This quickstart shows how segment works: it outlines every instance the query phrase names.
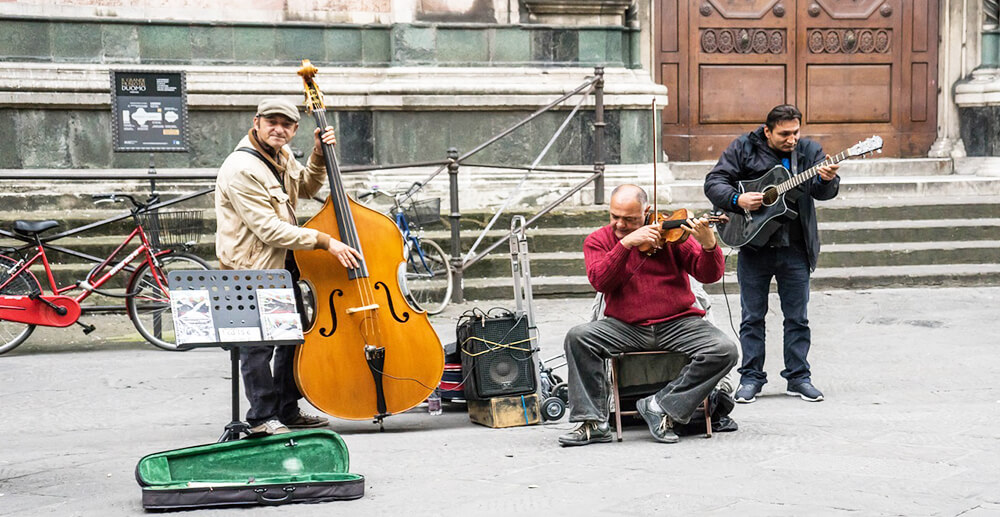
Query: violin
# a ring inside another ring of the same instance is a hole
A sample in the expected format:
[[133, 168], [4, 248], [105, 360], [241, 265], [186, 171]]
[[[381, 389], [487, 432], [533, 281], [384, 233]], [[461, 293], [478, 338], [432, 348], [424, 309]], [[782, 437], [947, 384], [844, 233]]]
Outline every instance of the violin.
[[[656, 151], [657, 131], [656, 102], [654, 98], [651, 104], [651, 134], [653, 135], [652, 156], [653, 181], [652, 212], [647, 216], [646, 225], [660, 223], [659, 238], [655, 244], [644, 243], [638, 246], [639, 251], [649, 256], [653, 255], [660, 249], [673, 244], [680, 244], [686, 241], [691, 232], [681, 227], [690, 219], [694, 219], [694, 214], [688, 210], [683, 208], [676, 210], [669, 214], [660, 213], [656, 208], [657, 198], [657, 155]], [[711, 224], [723, 224], [729, 221], [729, 217], [723, 214], [707, 213], [701, 217]]]
[[[656, 212], [650, 214], [647, 218], [647, 224], [655, 224], [653, 220], [660, 224], [659, 232], [660, 236], [655, 245], [646, 243], [638, 246], [639, 251], [647, 255], [652, 255], [668, 245], [680, 244], [686, 241], [691, 233], [683, 227], [687, 220], [695, 218], [694, 214], [686, 208], [681, 208], [669, 214]], [[712, 225], [727, 223], [729, 219], [727, 215], [707, 213], [700, 217]]]
[[[346, 195], [332, 145], [322, 143], [331, 194], [318, 213], [303, 226], [324, 232], [362, 252], [358, 267], [345, 269], [326, 250], [295, 250], [294, 255], [303, 280], [309, 283], [317, 299], [315, 323], [304, 334], [305, 342], [297, 349], [295, 360], [295, 379], [303, 396], [319, 410], [336, 417], [354, 420], [373, 419], [381, 425], [384, 417], [405, 411], [422, 402], [439, 384], [444, 368], [444, 354], [440, 341], [425, 312], [410, 306], [403, 293], [406, 287], [399, 282], [405, 269], [404, 242], [396, 223], [384, 214], [364, 206]], [[327, 127], [322, 95], [314, 80], [317, 69], [304, 59], [299, 73], [305, 86], [307, 111], [313, 114], [319, 128]]]

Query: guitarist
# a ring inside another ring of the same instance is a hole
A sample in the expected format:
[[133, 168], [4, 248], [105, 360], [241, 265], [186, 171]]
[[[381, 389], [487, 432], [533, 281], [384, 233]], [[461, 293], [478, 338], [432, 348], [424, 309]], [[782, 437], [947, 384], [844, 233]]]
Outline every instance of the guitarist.
[[[798, 196], [786, 195], [790, 215], [798, 213], [793, 219], [783, 221], [761, 247], [742, 246], [739, 251], [737, 269], [742, 311], [740, 338], [742, 351], [741, 382], [734, 399], [741, 403], [753, 403], [765, 382], [765, 319], [768, 309], [768, 294], [771, 278], [776, 280], [783, 317], [784, 369], [781, 374], [787, 381], [786, 394], [814, 402], [823, 401], [823, 395], [812, 383], [807, 356], [811, 343], [807, 314], [810, 275], [816, 266], [820, 247], [814, 200], [830, 200], [838, 194], [840, 179], [837, 173], [839, 165], [834, 164], [817, 168], [818, 175], [796, 187]], [[715, 167], [706, 175], [704, 192], [715, 206], [731, 212], [753, 214], [763, 203], [762, 192], [741, 192], [737, 182], [758, 178], [779, 164], [795, 174], [808, 169], [829, 158], [816, 141], [800, 138], [801, 112], [793, 105], [778, 105], [769, 112], [764, 125], [734, 140], [723, 153]]]

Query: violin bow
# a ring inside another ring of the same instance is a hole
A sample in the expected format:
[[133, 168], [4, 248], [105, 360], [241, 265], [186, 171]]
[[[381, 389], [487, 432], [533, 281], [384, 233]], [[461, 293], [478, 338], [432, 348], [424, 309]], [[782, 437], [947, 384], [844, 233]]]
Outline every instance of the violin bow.
[[657, 161], [656, 150], [657, 146], [656, 133], [656, 102], [654, 97], [651, 103], [651, 140], [653, 176], [653, 198], [652, 202], [653, 208], [653, 215], [652, 220], [654, 223], [659, 221], [659, 216], [657, 206]]

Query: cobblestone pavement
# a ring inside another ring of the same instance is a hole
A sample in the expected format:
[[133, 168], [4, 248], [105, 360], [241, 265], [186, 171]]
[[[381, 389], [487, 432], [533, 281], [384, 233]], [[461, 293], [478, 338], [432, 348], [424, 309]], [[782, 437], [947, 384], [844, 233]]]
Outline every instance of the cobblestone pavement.
[[[358, 501], [270, 508], [207, 510], [182, 515], [605, 515], [996, 515], [1000, 514], [1000, 402], [997, 322], [1000, 288], [924, 289], [816, 292], [811, 303], [813, 380], [828, 398], [817, 404], [786, 396], [781, 378], [780, 314], [769, 314], [769, 382], [755, 404], [737, 406], [733, 415], [741, 429], [706, 440], [691, 436], [672, 446], [655, 442], [643, 424], [627, 428], [623, 442], [560, 449], [555, 438], [574, 427], [566, 421], [527, 427], [491, 429], [470, 423], [463, 405], [446, 403], [443, 416], [430, 416], [421, 408], [386, 419], [384, 433], [370, 422], [333, 421], [332, 428], [343, 435], [351, 453], [351, 471], [366, 475], [366, 495]], [[140, 490], [133, 477], [137, 460], [148, 453], [215, 441], [230, 418], [228, 353], [206, 349], [182, 353], [163, 352], [137, 341], [124, 316], [89, 317], [99, 330], [87, 337], [76, 329], [40, 329], [23, 346], [0, 358], [0, 516], [98, 516], [143, 514]], [[566, 329], [589, 318], [589, 299], [537, 300], [542, 359], [558, 354]], [[456, 305], [432, 319], [444, 342], [453, 341], [455, 318], [470, 307], [512, 306], [508, 301]], [[716, 322], [726, 326], [726, 299], [713, 295]], [[732, 316], [738, 317], [738, 300], [731, 299]]]

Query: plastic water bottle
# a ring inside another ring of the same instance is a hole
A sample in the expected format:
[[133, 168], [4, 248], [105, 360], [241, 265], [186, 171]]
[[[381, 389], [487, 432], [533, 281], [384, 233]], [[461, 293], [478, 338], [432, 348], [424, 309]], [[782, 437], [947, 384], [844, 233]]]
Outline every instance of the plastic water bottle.
[[427, 399], [427, 408], [430, 415], [442, 415], [442, 408], [441, 397], [438, 389], [436, 387], [432, 393], [431, 393]]

